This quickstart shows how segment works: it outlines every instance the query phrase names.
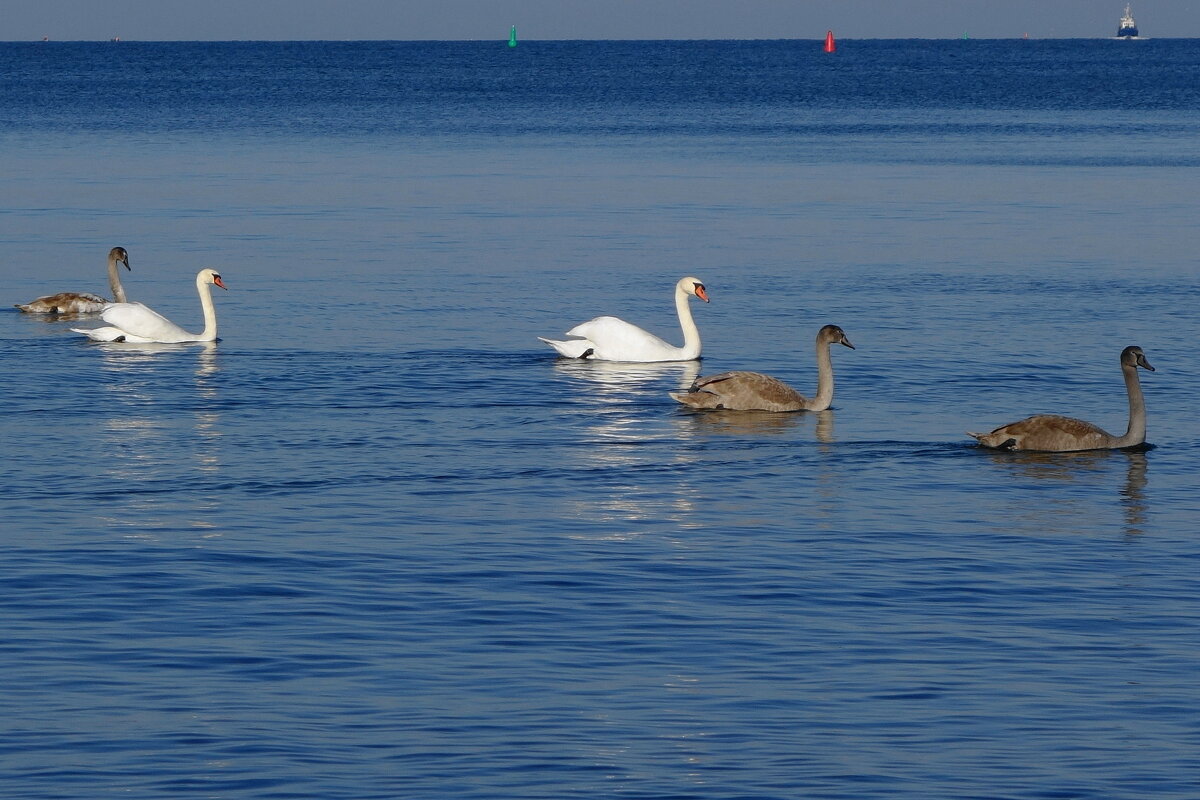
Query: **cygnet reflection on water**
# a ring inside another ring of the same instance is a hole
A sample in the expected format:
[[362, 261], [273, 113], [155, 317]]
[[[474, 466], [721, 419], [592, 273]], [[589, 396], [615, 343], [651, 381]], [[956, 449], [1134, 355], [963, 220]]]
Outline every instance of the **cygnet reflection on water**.
[[[1015, 479], [1093, 486], [1111, 486], [1122, 508], [1126, 535], [1140, 535], [1145, 524], [1148, 507], [1145, 492], [1149, 460], [1148, 453], [1154, 448], [1148, 445], [1140, 449], [1096, 450], [1065, 452], [987, 450], [991, 460]], [[1038, 530], [1047, 531], [1062, 529], [1068, 524], [1074, 531], [1082, 522], [1074, 512], [1072, 495], [1042, 493], [1037, 504], [1027, 504], [1013, 512], [1015, 517], [1039, 516]], [[1114, 476], [1120, 477], [1119, 484], [1114, 481]], [[1019, 491], [1021, 487], [1014, 485], [1014, 490]], [[1091, 520], [1098, 525], [1101, 520]]]
[[677, 415], [677, 424], [681, 430], [696, 434], [727, 435], [779, 435], [790, 431], [804, 429], [811, 426], [817, 443], [827, 444], [834, 443], [834, 430], [835, 412], [830, 410], [805, 414], [785, 414], [756, 411], [724, 411], [720, 413], [697, 413]]

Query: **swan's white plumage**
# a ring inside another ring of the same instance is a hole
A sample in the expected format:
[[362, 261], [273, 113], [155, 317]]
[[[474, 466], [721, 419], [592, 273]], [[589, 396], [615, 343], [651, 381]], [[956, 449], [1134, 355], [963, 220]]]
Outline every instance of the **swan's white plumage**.
[[698, 359], [701, 353], [700, 337], [688, 304], [688, 297], [694, 295], [708, 303], [708, 297], [704, 284], [694, 277], [686, 277], [677, 282], [675, 294], [676, 309], [684, 336], [684, 346], [677, 347], [639, 327], [613, 316], [601, 316], [580, 324], [567, 331], [567, 335], [578, 338], [564, 340], [538, 339], [553, 347], [561, 356], [614, 361], [645, 362], [686, 361]]
[[215, 341], [217, 332], [215, 310], [211, 296], [211, 285], [227, 288], [218, 273], [211, 269], [204, 269], [197, 274], [196, 284], [205, 318], [205, 329], [199, 334], [191, 333], [139, 302], [110, 304], [101, 313], [101, 317], [109, 326], [92, 329], [71, 329], [95, 341], [147, 343], [170, 343]]
[[140, 302], [109, 304], [101, 314], [101, 318], [111, 326], [79, 331], [98, 341], [123, 341], [145, 343], [175, 343], [196, 340], [196, 335], [185, 330]]

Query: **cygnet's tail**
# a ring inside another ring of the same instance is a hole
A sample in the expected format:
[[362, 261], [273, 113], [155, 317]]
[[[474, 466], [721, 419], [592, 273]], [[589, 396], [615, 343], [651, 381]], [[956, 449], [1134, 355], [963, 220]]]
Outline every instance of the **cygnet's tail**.
[[721, 407], [721, 401], [720, 397], [710, 392], [704, 391], [681, 391], [677, 392], [669, 392], [670, 396], [679, 402], [692, 408], [705, 409], [713, 409]]
[[982, 445], [986, 447], [1000, 449], [1011, 449], [1015, 447], [1017, 443], [1017, 439], [1012, 436], [1003, 428], [987, 433], [965, 432], [970, 436], [976, 439]]

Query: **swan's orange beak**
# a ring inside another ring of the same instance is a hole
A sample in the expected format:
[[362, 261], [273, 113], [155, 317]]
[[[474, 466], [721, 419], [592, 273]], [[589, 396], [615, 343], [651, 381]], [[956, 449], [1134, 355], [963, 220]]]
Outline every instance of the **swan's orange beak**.
[[695, 295], [707, 303], [709, 302], [709, 298], [706, 291], [705, 286], [697, 284], [695, 287]]
[[213, 283], [217, 286], [223, 289], [229, 289], [224, 283], [220, 275], [214, 275], [213, 279]]

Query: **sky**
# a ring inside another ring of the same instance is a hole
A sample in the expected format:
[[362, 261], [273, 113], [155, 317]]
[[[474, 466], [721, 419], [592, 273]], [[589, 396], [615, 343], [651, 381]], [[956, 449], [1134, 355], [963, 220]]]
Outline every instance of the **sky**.
[[[840, 38], [1011, 38], [1027, 34], [1032, 38], [1092, 38], [1113, 36], [1127, 0], [3, 0], [0, 41], [129, 39], [134, 40], [470, 40], [506, 39], [510, 25], [517, 24], [522, 39], [818, 39], [830, 28]], [[1200, 0], [1129, 0], [1144, 37], [1200, 37]]]

